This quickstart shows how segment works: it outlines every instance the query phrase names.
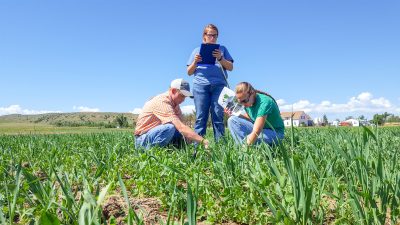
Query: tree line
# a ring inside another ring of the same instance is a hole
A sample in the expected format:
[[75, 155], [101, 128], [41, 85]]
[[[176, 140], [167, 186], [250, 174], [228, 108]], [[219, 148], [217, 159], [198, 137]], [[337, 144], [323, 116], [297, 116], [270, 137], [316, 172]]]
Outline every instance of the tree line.
[[400, 122], [400, 116], [397, 116], [393, 114], [385, 112], [386, 113], [380, 114], [375, 114], [370, 122], [379, 125], [384, 125], [386, 123], [393, 123]]

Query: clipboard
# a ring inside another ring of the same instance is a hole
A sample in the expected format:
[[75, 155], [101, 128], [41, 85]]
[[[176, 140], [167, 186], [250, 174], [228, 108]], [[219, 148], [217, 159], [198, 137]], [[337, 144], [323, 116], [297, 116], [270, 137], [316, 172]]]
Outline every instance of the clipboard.
[[216, 57], [214, 57], [213, 58], [212, 53], [215, 49], [219, 49], [220, 45], [218, 44], [214, 44], [206, 43], [208, 44], [202, 43], [200, 49], [200, 54], [202, 58], [202, 61], [197, 64], [210, 64], [214, 65], [216, 60]]

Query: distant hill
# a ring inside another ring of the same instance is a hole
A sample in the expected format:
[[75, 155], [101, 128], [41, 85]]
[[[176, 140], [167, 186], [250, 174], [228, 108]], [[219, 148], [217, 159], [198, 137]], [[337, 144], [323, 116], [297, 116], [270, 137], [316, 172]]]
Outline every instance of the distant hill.
[[0, 116], [0, 123], [34, 123], [47, 124], [59, 126], [114, 126], [116, 122], [117, 117], [123, 116], [127, 119], [129, 126], [133, 126], [136, 121], [137, 115], [130, 113], [99, 112], [75, 112], [73, 113], [52, 113], [32, 115], [27, 115], [15, 114]]

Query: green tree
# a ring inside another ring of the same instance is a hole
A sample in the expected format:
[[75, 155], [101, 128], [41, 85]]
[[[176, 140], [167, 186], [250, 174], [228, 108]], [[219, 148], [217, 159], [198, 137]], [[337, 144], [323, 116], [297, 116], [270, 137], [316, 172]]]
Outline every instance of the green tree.
[[393, 116], [389, 116], [386, 120], [386, 122], [390, 123], [393, 122], [400, 122], [400, 117], [398, 116], [397, 116], [391, 115]]
[[323, 122], [324, 126], [328, 125], [329, 123], [327, 116], [324, 114], [323, 117]]
[[388, 117], [392, 116], [394, 114], [391, 114], [386, 112], [382, 114], [383, 117], [385, 121], [386, 121]]
[[385, 121], [384, 115], [379, 114], [375, 114], [373, 117], [373, 119], [369, 122], [371, 122], [378, 125], [383, 125]]
[[126, 127], [130, 126], [129, 125], [127, 117], [122, 114], [118, 115], [117, 116], [115, 119], [116, 124], [121, 128]]

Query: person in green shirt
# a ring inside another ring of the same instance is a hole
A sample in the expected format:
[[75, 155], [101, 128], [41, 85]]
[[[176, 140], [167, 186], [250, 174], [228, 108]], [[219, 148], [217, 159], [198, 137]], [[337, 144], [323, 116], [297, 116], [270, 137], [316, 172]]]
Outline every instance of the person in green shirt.
[[[274, 98], [267, 93], [254, 89], [250, 83], [246, 82], [241, 82], [236, 87], [235, 92], [238, 102], [244, 105], [245, 113], [239, 116], [231, 116], [228, 120], [228, 128], [236, 144], [248, 144], [246, 145], [259, 144], [264, 142], [270, 145], [278, 143], [278, 141], [284, 138], [284, 124], [280, 115], [280, 111]], [[225, 111], [229, 116], [232, 113]]]

